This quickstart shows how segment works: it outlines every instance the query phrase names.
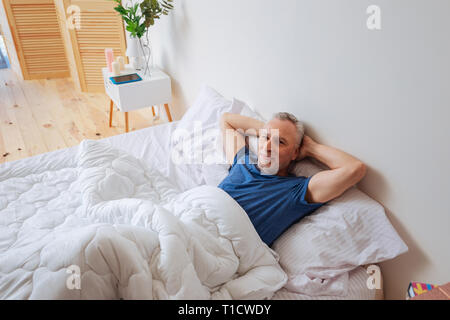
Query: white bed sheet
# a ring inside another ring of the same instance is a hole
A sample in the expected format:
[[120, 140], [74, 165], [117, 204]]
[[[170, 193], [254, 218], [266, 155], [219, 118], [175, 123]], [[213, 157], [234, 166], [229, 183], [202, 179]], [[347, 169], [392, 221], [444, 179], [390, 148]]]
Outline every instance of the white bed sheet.
[[[159, 171], [177, 185], [183, 191], [187, 190], [199, 185], [205, 184], [200, 165], [174, 165], [171, 160], [170, 151], [170, 139], [172, 132], [176, 129], [178, 122], [171, 122], [134, 131], [102, 139], [101, 140], [116, 148], [127, 152], [133, 156], [142, 159], [147, 165], [151, 166]], [[0, 165], [0, 182], [6, 175], [23, 176], [32, 173], [31, 164], [38, 163], [47, 163], [49, 169], [67, 166], [74, 167], [75, 165], [74, 159], [78, 149], [78, 146], [68, 148], [54, 151], [19, 160], [8, 162]], [[41, 161], [44, 159], [51, 159], [51, 161]], [[16, 165], [19, 161], [21, 165]]]
[[[180, 190], [184, 191], [199, 185], [205, 184], [205, 182], [200, 165], [176, 165], [171, 161], [170, 150], [170, 139], [172, 132], [176, 129], [178, 122], [172, 122], [102, 139], [102, 141], [109, 143], [114, 147], [125, 151], [135, 157], [139, 158], [162, 173], [166, 177], [178, 186]], [[23, 176], [33, 173], [31, 164], [42, 163], [48, 163], [49, 170], [65, 166], [75, 167], [74, 159], [78, 149], [78, 145], [73, 147], [59, 150], [27, 158], [6, 163], [0, 166], [0, 182], [6, 175]], [[368, 276], [364, 268], [358, 267], [349, 273], [349, 288], [348, 295], [344, 297], [326, 296], [309, 296], [290, 292], [284, 288], [280, 290], [274, 295], [273, 299], [307, 300], [352, 299], [375, 299], [375, 290], [368, 289], [366, 283]], [[50, 159], [53, 161], [41, 161], [44, 159]], [[20, 165], [16, 164], [20, 161]]]
[[366, 271], [366, 269], [360, 266], [349, 272], [349, 281], [348, 294], [345, 296], [332, 296], [328, 295], [318, 296], [310, 296], [293, 292], [291, 292], [284, 288], [278, 290], [272, 298], [272, 300], [376, 300], [376, 289], [369, 289], [367, 286], [367, 280], [369, 276]]
[[122, 134], [103, 139], [103, 141], [110, 143], [114, 147], [127, 152], [133, 156], [142, 160], [148, 165], [156, 169], [173, 182], [183, 191], [185, 191], [199, 185], [205, 184], [200, 165], [176, 165], [171, 161], [170, 146], [170, 138], [174, 130], [177, 129], [178, 121], [163, 124], [131, 132], [127, 134]]

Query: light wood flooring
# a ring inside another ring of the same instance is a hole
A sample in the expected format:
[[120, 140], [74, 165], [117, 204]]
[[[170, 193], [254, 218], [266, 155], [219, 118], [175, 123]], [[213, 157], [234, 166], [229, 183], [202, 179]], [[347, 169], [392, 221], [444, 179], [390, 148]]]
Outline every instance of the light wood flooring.
[[[105, 93], [90, 93], [78, 92], [75, 88], [71, 78], [32, 80], [20, 80], [11, 69], [0, 69], [0, 164], [76, 145], [85, 139], [99, 139], [119, 134], [125, 133], [124, 113], [118, 111], [114, 108], [112, 127], [109, 127], [109, 99]], [[129, 119], [130, 131], [144, 128], [159, 123], [154, 121], [150, 105], [149, 108], [129, 112]]]

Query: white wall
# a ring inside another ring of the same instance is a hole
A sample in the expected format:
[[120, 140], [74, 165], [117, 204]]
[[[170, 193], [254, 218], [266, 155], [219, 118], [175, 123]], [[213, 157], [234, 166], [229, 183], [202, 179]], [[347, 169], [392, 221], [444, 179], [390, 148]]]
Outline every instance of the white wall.
[[[170, 15], [159, 20], [150, 33], [156, 63], [172, 76], [174, 100], [171, 106], [175, 119], [179, 119], [195, 98], [202, 82], [206, 82], [230, 99], [234, 96], [245, 101], [267, 117], [276, 111], [291, 111], [306, 123], [307, 133], [318, 142], [340, 148], [365, 162], [370, 169], [359, 187], [385, 206], [388, 218], [410, 248], [409, 252], [381, 265], [385, 281], [386, 299], [404, 299], [409, 281], [419, 281], [440, 284], [450, 281], [450, 210], [447, 201], [450, 189], [450, 87], [450, 1], [446, 0], [338, 0], [226, 0], [175, 0], [175, 8]], [[372, 3], [381, 7], [382, 30], [370, 32], [366, 26], [366, 9]]]

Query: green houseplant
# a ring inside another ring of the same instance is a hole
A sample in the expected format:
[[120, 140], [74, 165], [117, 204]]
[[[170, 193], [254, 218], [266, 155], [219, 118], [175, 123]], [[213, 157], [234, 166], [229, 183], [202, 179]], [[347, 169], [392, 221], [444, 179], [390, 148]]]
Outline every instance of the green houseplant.
[[[131, 40], [137, 39], [138, 43], [143, 53], [145, 48], [147, 51], [147, 59], [145, 65], [145, 75], [148, 70], [148, 60], [150, 59], [151, 51], [149, 46], [148, 33], [149, 27], [155, 24], [156, 19], [160, 19], [161, 15], [168, 15], [169, 11], [173, 9], [173, 0], [145, 0], [141, 2], [124, 7], [121, 0], [111, 0], [117, 3], [117, 6], [113, 9], [118, 12], [126, 24], [126, 30], [130, 32]], [[146, 42], [143, 43], [142, 38], [145, 34]]]

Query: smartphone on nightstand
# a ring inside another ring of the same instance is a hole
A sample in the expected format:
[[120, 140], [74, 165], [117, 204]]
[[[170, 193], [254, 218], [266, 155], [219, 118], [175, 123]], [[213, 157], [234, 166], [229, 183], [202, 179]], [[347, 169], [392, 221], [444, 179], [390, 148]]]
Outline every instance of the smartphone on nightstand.
[[116, 85], [121, 84], [139, 81], [143, 80], [142, 79], [137, 73], [132, 73], [134, 74], [130, 74], [117, 76], [110, 77], [111, 82]]

